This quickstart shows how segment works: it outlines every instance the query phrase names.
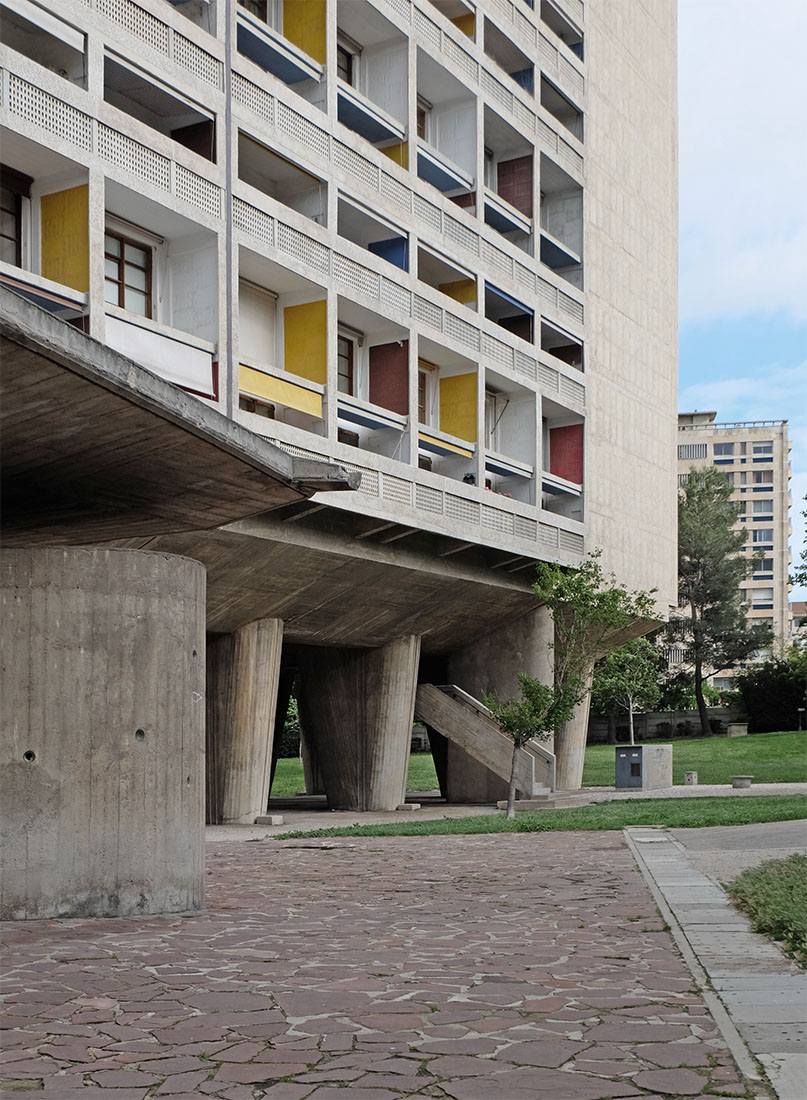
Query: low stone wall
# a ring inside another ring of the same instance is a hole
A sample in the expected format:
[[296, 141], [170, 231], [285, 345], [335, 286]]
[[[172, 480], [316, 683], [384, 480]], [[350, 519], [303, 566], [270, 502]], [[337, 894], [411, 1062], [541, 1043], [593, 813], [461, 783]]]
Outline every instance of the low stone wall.
[[[634, 715], [635, 740], [642, 741], [658, 739], [669, 740], [675, 737], [700, 736], [700, 722], [698, 710], [686, 710], [642, 713]], [[729, 723], [744, 720], [740, 707], [708, 707], [708, 714], [714, 730], [719, 735], [725, 735]], [[591, 716], [588, 728], [588, 744], [607, 743], [609, 739], [609, 722], [607, 718]], [[616, 741], [627, 742], [629, 738], [629, 728], [627, 714], [623, 713], [616, 718]]]

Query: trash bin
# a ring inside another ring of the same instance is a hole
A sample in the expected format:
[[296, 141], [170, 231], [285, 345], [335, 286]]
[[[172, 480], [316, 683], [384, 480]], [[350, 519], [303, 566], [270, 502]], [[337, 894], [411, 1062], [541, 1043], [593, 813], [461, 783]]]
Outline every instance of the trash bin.
[[636, 788], [646, 790], [658, 789], [672, 786], [672, 744], [646, 745], [621, 747], [616, 748], [615, 773], [615, 787], [619, 789]]

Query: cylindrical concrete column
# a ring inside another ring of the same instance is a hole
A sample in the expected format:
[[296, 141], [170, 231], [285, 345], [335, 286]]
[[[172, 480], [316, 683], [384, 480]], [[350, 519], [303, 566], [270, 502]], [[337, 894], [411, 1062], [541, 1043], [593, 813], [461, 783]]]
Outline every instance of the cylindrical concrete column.
[[586, 674], [586, 693], [571, 719], [556, 730], [554, 751], [556, 756], [556, 788], [560, 790], [576, 790], [581, 789], [588, 728], [591, 686], [593, 677], [593, 661]]
[[208, 718], [207, 735], [208, 757], [208, 803], [207, 818], [209, 822], [250, 824], [266, 811], [269, 792], [273, 737], [284, 624], [279, 619], [264, 619], [247, 624], [233, 634], [210, 639], [208, 650]]
[[133, 915], [198, 909], [203, 901], [204, 670], [205, 570], [200, 563], [176, 556], [142, 551], [65, 548], [7, 550], [0, 557], [0, 593], [3, 621], [1, 649], [4, 689], [1, 744], [0, 802], [2, 806], [0, 915], [6, 919]]

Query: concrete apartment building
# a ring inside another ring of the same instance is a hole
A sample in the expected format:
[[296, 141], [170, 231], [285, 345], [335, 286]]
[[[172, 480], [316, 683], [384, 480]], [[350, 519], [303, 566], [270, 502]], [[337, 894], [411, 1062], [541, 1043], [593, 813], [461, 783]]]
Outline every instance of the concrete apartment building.
[[[2, 0], [2, 283], [53, 315], [38, 342], [36, 312], [16, 309], [14, 338], [41, 359], [52, 353], [141, 400], [155, 376], [193, 396], [177, 412], [167, 391], [152, 397], [161, 414], [194, 426], [193, 403], [211, 417], [201, 426], [231, 451], [254, 433], [274, 489], [260, 515], [249, 498], [235, 521], [201, 505], [194, 529], [189, 500], [220, 473], [215, 460], [198, 468], [199, 488], [171, 494], [185, 521], [154, 505], [146, 525], [124, 516], [87, 530], [19, 514], [12, 588], [28, 592], [33, 559], [67, 543], [94, 546], [96, 554], [190, 559], [206, 569], [207, 808], [211, 821], [248, 822], [265, 810], [275, 730], [296, 681], [303, 724], [308, 782], [336, 807], [391, 808], [402, 802], [413, 712], [430, 725], [441, 786], [449, 799], [487, 800], [503, 790], [500, 745], [481, 729], [475, 742], [462, 733], [484, 693], [515, 694], [517, 671], [551, 677], [551, 622], [530, 588], [538, 560], [575, 567], [592, 548], [629, 588], [657, 589], [660, 617], [675, 603], [675, 422], [677, 339], [676, 3], [669, 0], [238, 0]], [[544, 753], [525, 754], [523, 787], [580, 785], [586, 720], [582, 712]], [[80, 472], [82, 460], [63, 400], [38, 432], [66, 449], [65, 469]], [[158, 754], [172, 753], [172, 735], [158, 719], [137, 729]], [[197, 828], [200, 757], [180, 778], [198, 797], [184, 828]], [[180, 791], [147, 784], [143, 817]], [[101, 785], [111, 758], [108, 746], [86, 765]], [[80, 804], [86, 793], [76, 775], [61, 803]], [[8, 742], [14, 761], [27, 748], [17, 727]], [[192, 878], [199, 872], [174, 858], [174, 872]], [[131, 492], [141, 490], [140, 466], [132, 466]], [[81, 437], [92, 454], [94, 426]]]
[[[732, 487], [731, 499], [741, 507], [736, 528], [747, 530], [747, 541], [741, 552], [750, 559], [747, 575], [741, 586], [749, 623], [762, 622], [770, 626], [779, 644], [787, 644], [791, 638], [792, 620], [789, 603], [790, 535], [790, 448], [786, 421], [716, 422], [716, 411], [679, 413], [678, 450], [679, 485], [691, 467], [715, 466], [725, 473]], [[731, 689], [737, 669], [727, 669], [717, 673], [710, 681], [717, 689]], [[753, 561], [751, 556], [761, 553], [759, 560]]]

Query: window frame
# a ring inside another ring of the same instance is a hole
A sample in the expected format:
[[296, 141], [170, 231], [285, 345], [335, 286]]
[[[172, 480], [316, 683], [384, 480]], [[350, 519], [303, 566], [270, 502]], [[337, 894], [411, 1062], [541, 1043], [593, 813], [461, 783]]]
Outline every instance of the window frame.
[[[357, 353], [357, 341], [354, 336], [346, 332], [338, 331], [337, 336], [336, 362], [337, 372], [337, 392], [350, 396], [357, 397], [356, 388], [357, 374], [356, 369]], [[348, 361], [348, 370], [345, 374], [341, 368], [341, 360], [344, 358], [340, 350], [340, 345], [343, 341], [349, 350]], [[349, 388], [343, 389], [342, 384], [342, 378], [347, 378]]]
[[26, 209], [30, 199], [30, 190], [33, 183], [33, 178], [3, 164], [0, 168], [0, 187], [11, 195], [14, 209], [9, 210], [2, 206], [3, 211], [10, 214], [14, 217], [15, 229], [14, 237], [0, 232], [1, 239], [13, 242], [15, 254], [13, 265], [22, 268], [25, 253], [26, 223]]
[[[150, 320], [154, 320], [154, 299], [153, 295], [154, 277], [154, 248], [146, 242], [107, 224], [104, 230], [104, 301], [106, 305], [112, 305], [134, 315]], [[147, 260], [145, 268], [139, 268], [145, 272], [146, 289], [127, 284], [125, 280], [125, 270], [127, 262], [124, 249], [127, 244], [143, 252]], [[125, 303], [125, 293], [128, 285], [130, 289], [140, 293], [145, 293], [147, 312], [140, 313], [127, 307]], [[111, 237], [119, 241], [121, 245], [119, 257], [107, 252], [106, 237]], [[106, 273], [106, 260], [116, 261], [120, 270], [118, 279], [111, 279]], [[115, 303], [106, 298], [106, 286], [114, 282], [118, 287], [118, 299]]]

